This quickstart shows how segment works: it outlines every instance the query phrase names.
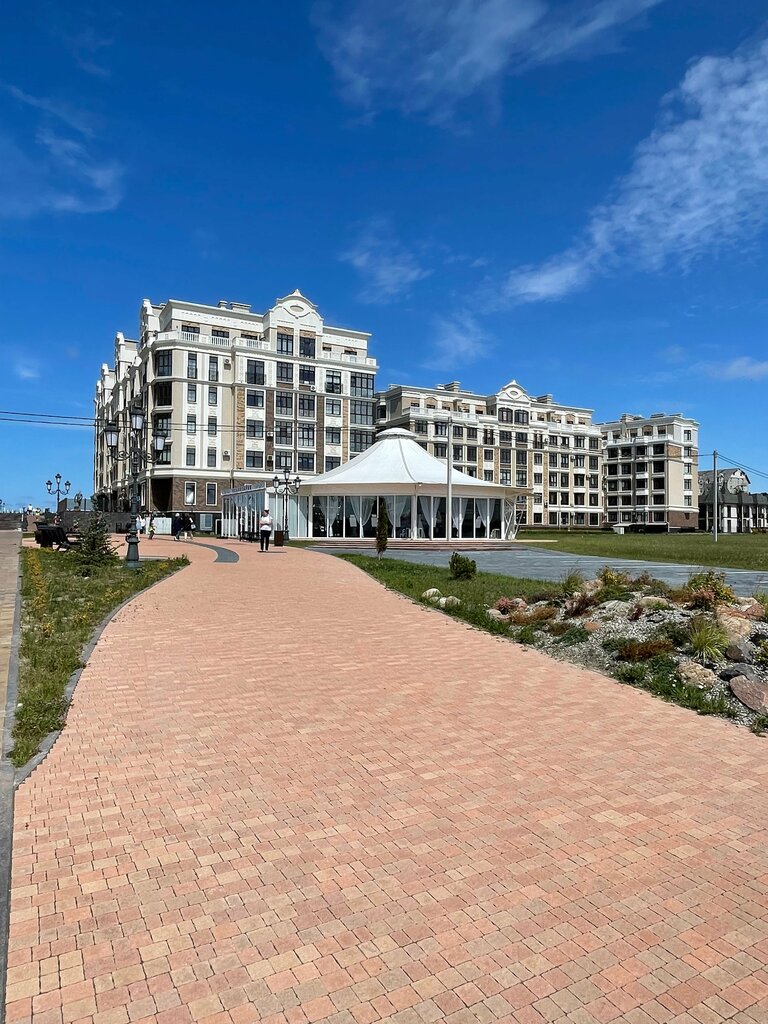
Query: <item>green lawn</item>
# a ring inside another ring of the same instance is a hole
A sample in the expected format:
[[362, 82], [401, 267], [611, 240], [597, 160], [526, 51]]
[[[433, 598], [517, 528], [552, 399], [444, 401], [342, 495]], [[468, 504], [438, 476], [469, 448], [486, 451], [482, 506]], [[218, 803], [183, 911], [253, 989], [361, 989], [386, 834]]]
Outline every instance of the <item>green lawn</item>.
[[689, 563], [695, 566], [709, 565], [768, 572], [768, 534], [722, 534], [716, 544], [710, 534], [629, 534], [619, 535], [609, 532], [582, 533], [551, 530], [521, 530], [518, 539], [522, 542], [531, 539], [552, 541], [545, 548], [578, 554], [593, 555], [608, 559], [621, 558], [667, 562]]
[[37, 753], [40, 743], [48, 733], [62, 727], [66, 716], [65, 688], [72, 673], [81, 665], [81, 654], [97, 625], [123, 601], [186, 564], [187, 558], [146, 561], [137, 569], [127, 569], [122, 561], [115, 559], [101, 565], [84, 567], [76, 552], [58, 552], [50, 550], [26, 549], [22, 555], [22, 612], [17, 703], [13, 735], [15, 745], [9, 757], [18, 768]]

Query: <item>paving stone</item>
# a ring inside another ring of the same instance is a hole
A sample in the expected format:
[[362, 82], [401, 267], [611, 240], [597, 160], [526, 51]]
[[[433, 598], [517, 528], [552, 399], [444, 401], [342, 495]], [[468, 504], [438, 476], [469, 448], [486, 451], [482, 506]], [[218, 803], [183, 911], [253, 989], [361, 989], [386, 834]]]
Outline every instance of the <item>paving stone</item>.
[[[702, 718], [629, 687], [485, 634], [385, 590], [354, 567], [325, 555], [290, 548], [262, 554], [237, 543], [239, 563], [215, 563], [215, 553], [191, 543], [184, 546], [193, 564], [129, 604], [105, 630], [78, 684], [66, 728], [44, 762], [19, 789], [15, 807], [9, 1022], [133, 1024], [138, 1015], [167, 1024], [238, 1024], [306, 1022], [561, 1021], [753, 1021], [765, 1014], [768, 944], [765, 741], [720, 720]], [[156, 537], [152, 553], [178, 553], [179, 546]]]

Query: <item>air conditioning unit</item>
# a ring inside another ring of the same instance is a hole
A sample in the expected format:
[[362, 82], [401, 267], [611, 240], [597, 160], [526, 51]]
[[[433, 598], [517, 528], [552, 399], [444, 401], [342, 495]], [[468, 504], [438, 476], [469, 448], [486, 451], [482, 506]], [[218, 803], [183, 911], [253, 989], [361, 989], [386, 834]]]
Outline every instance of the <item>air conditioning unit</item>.
[[224, 450], [226, 451], [223, 451], [223, 458], [227, 461], [230, 457], [230, 453], [228, 450]]
[[274, 437], [274, 436], [273, 432], [267, 432], [266, 436], [268, 440], [272, 440]]
[[232, 359], [225, 358], [223, 362], [223, 367], [226, 369], [230, 369], [232, 365], [231, 360]]

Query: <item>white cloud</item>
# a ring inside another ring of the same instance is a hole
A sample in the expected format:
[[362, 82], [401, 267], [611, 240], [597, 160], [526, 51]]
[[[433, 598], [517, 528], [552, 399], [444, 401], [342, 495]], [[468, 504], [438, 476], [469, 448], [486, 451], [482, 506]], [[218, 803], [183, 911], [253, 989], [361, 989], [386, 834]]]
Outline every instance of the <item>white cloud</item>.
[[15, 360], [14, 369], [16, 376], [23, 380], [37, 380], [40, 376], [40, 370], [39, 365], [35, 360], [21, 359]]
[[384, 302], [401, 297], [409, 292], [411, 285], [430, 275], [431, 270], [421, 266], [415, 255], [398, 241], [385, 218], [372, 219], [362, 230], [356, 242], [347, 250], [340, 254], [340, 259], [354, 267], [364, 280], [364, 289], [360, 297], [367, 302]]
[[346, 100], [370, 113], [387, 107], [439, 121], [449, 118], [461, 100], [498, 85], [504, 75], [522, 73], [534, 66], [580, 56], [616, 46], [620, 29], [663, 0], [572, 0], [566, 4], [543, 0], [393, 0], [385, 5], [378, 0], [319, 0], [313, 11], [322, 49], [335, 71]]
[[[45, 97], [34, 97], [12, 86], [9, 91], [16, 101], [39, 113], [38, 124], [27, 141], [23, 142], [0, 131], [0, 217], [24, 218], [48, 211], [72, 213], [93, 213], [113, 210], [122, 200], [124, 169], [118, 162], [98, 156], [92, 120], [87, 114]], [[70, 130], [70, 134], [64, 134], [62, 127]]]
[[709, 376], [719, 380], [747, 380], [756, 381], [768, 378], [768, 361], [760, 361], [748, 356], [734, 358], [726, 363], [719, 363], [701, 364], [700, 369]]
[[665, 362], [671, 364], [678, 364], [686, 361], [688, 354], [683, 346], [679, 345], [670, 345], [662, 350], [659, 354], [661, 359]]
[[446, 370], [465, 365], [487, 356], [494, 344], [494, 338], [478, 324], [477, 319], [468, 311], [460, 311], [450, 317], [440, 317], [435, 320], [432, 342], [433, 356], [423, 364], [428, 369]]
[[594, 210], [582, 237], [568, 250], [539, 266], [525, 266], [511, 273], [507, 283], [507, 295], [520, 302], [556, 299], [585, 287], [591, 279], [626, 265], [656, 272], [672, 262], [686, 270], [695, 260], [751, 238], [768, 222], [768, 41], [763, 40], [726, 57], [700, 59], [690, 67], [679, 88], [666, 99], [658, 127], [637, 147], [630, 172], [616, 183], [606, 201]]

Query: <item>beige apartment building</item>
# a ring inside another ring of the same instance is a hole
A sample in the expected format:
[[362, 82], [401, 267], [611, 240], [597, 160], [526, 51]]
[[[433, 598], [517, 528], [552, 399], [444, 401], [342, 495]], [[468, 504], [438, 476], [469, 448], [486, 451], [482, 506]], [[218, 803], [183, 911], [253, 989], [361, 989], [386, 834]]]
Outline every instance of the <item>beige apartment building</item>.
[[490, 396], [462, 390], [459, 381], [428, 388], [394, 384], [377, 396], [377, 428], [404, 427], [412, 431], [426, 451], [440, 459], [452, 458], [455, 468], [473, 477], [518, 489], [526, 496], [520, 524], [561, 527], [576, 526], [599, 527], [602, 523], [602, 451], [601, 428], [592, 422], [592, 410], [556, 403], [551, 395], [531, 396], [514, 380]]
[[601, 424], [605, 448], [605, 504], [606, 520], [609, 525], [651, 525], [656, 528], [696, 529], [698, 524], [699, 479], [698, 466], [698, 423], [679, 414], [656, 413], [647, 417], [625, 414], [619, 420]]
[[166, 435], [166, 447], [156, 462], [144, 461], [139, 476], [141, 506], [151, 511], [209, 513], [219, 511], [221, 490], [282, 476], [284, 471], [305, 478], [333, 469], [374, 443], [376, 361], [368, 355], [369, 333], [326, 325], [315, 306], [297, 290], [279, 300], [265, 313], [254, 312], [248, 304], [223, 301], [214, 306], [170, 299], [162, 304], [142, 302], [137, 341], [116, 335], [113, 366], [104, 365], [95, 389], [94, 489], [110, 510], [125, 510], [130, 492], [129, 461], [117, 459], [106, 446], [105, 428], [115, 423], [123, 452], [130, 448], [129, 409], [132, 400], [141, 399], [146, 419], [140, 446], [143, 452], [151, 451], [153, 432]]

